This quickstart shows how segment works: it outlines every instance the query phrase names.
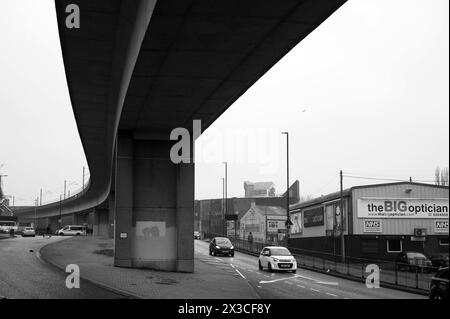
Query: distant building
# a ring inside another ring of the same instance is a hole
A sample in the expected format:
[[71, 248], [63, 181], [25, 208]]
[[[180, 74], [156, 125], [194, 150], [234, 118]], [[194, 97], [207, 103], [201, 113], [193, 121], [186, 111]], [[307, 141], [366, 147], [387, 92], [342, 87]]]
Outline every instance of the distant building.
[[[257, 206], [269, 206], [282, 207], [285, 211], [286, 203], [286, 193], [282, 196], [256, 197], [235, 197], [227, 199], [227, 206], [222, 198], [218, 199], [211, 199], [195, 200], [194, 209], [194, 230], [201, 232], [202, 236], [210, 234], [219, 235], [226, 231], [227, 236], [242, 238], [240, 231], [240, 221], [242, 217], [251, 207], [252, 203]], [[290, 204], [298, 203], [300, 198], [299, 193], [298, 181], [295, 181], [290, 188]], [[283, 219], [286, 220], [286, 213]], [[227, 211], [225, 212], [225, 205]]]
[[256, 206], [253, 201], [249, 210], [244, 214], [240, 220], [240, 230], [241, 238], [246, 239], [251, 231], [254, 242], [267, 242], [275, 244], [284, 239], [286, 229], [285, 225], [286, 219], [286, 209], [282, 207], [270, 206]]
[[245, 180], [244, 184], [245, 196], [246, 198], [261, 197], [274, 197], [275, 195], [275, 184], [272, 182], [257, 182], [253, 183]]

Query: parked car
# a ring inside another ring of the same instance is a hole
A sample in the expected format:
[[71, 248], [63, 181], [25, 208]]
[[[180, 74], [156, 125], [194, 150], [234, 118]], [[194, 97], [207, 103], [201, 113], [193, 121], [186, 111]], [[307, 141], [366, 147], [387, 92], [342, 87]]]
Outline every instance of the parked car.
[[200, 237], [200, 232], [198, 231], [194, 231], [194, 239], [198, 239], [199, 241]]
[[267, 246], [269, 247], [264, 247], [260, 253], [259, 258], [258, 264], [260, 271], [267, 267], [269, 271], [279, 270], [286, 271], [291, 271], [296, 274], [297, 268], [297, 263], [295, 259], [287, 248], [279, 246]]
[[449, 267], [446, 267], [441, 269], [433, 276], [431, 280], [430, 287], [429, 298], [432, 299], [443, 299], [448, 300], [449, 277]]
[[36, 233], [34, 228], [32, 227], [25, 227], [22, 231], [22, 237], [28, 237], [26, 236], [35, 237], [36, 235]]
[[57, 231], [57, 235], [64, 236], [66, 235], [73, 236], [85, 235], [86, 233], [85, 227], [81, 225], [66, 225], [61, 229]]
[[449, 265], [449, 254], [447, 253], [439, 253], [441, 254], [437, 254], [429, 256], [430, 261], [431, 260], [433, 267], [439, 268], [444, 267], [448, 267]]
[[430, 272], [434, 270], [434, 268], [430, 259], [426, 257], [423, 253], [408, 251], [399, 254], [396, 260], [399, 270], [416, 271], [417, 267], [420, 272]]
[[209, 247], [209, 254], [214, 256], [219, 255], [227, 255], [233, 257], [234, 255], [234, 247], [230, 240], [228, 238], [224, 237], [216, 237], [211, 240]]

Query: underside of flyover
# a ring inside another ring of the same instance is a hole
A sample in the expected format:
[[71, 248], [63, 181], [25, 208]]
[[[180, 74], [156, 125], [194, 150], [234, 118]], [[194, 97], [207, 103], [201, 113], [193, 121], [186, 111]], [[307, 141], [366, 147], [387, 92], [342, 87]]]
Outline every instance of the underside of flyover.
[[[115, 265], [129, 267], [146, 267], [176, 271], [193, 271], [194, 164], [175, 164], [168, 158], [173, 142], [168, 139], [173, 128], [182, 127], [192, 131], [192, 120], [201, 120], [203, 130], [210, 126], [221, 114], [267, 71], [346, 1], [340, 0], [234, 0], [225, 1], [193, 0], [180, 1], [170, 0], [110, 1], [88, 0], [55, 0], [61, 45], [68, 86], [75, 119], [91, 173], [90, 185], [86, 193], [73, 201], [62, 205], [63, 215], [93, 208], [108, 200], [111, 219], [107, 224], [115, 239]], [[68, 4], [77, 4], [80, 10], [80, 28], [67, 28], [66, 23]], [[50, 206], [45, 210], [39, 210], [40, 216], [57, 216], [59, 208]]]

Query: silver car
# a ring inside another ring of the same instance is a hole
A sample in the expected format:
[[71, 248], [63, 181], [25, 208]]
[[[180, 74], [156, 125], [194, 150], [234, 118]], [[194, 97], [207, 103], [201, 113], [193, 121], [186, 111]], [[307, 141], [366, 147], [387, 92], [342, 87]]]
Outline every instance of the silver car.
[[26, 236], [35, 237], [36, 233], [34, 228], [32, 227], [25, 227], [22, 233], [22, 237], [28, 237]]

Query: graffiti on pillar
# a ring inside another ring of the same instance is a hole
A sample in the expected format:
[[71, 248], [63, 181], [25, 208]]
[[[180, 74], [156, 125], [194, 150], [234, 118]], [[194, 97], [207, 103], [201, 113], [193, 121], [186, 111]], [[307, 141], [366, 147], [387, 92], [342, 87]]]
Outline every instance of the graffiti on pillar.
[[166, 232], [166, 223], [160, 221], [156, 222], [152, 221], [140, 221], [136, 222], [136, 236], [139, 237], [143, 237], [146, 239], [164, 237]]

